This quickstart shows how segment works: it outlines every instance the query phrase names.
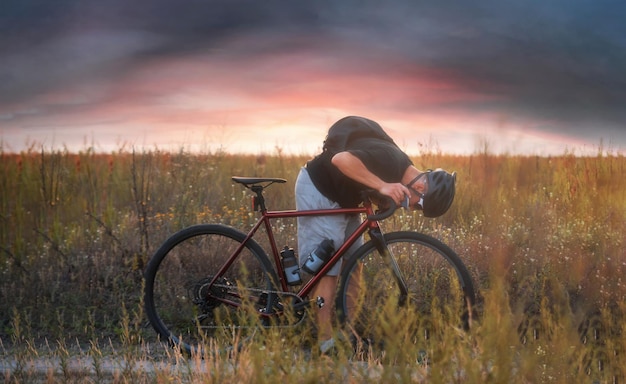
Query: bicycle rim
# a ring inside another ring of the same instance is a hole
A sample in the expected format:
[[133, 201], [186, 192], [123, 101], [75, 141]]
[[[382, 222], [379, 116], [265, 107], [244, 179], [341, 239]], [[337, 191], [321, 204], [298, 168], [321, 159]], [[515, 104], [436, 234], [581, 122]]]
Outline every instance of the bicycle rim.
[[243, 249], [240, 255], [224, 274], [218, 278], [215, 286], [208, 285], [227, 259], [243, 241], [245, 235], [237, 230], [222, 225], [198, 225], [178, 232], [165, 242], [150, 262], [146, 271], [146, 291], [145, 298], [146, 310], [151, 323], [161, 338], [189, 353], [203, 353], [231, 348], [249, 337], [260, 324], [259, 313], [270, 308], [271, 295], [267, 295], [277, 280], [268, 258], [258, 244], [250, 240]]
[[343, 270], [337, 301], [339, 319], [346, 327], [348, 331], [365, 349], [383, 351], [394, 345], [405, 358], [410, 358], [411, 345], [415, 347], [413, 357], [417, 360], [434, 340], [440, 342], [447, 333], [469, 328], [475, 295], [470, 275], [460, 258], [448, 247], [436, 239], [415, 232], [396, 232], [385, 235], [388, 247], [397, 262], [408, 289], [408, 296], [402, 299], [399, 287], [388, 261], [377, 252], [372, 242], [368, 242], [351, 256]]

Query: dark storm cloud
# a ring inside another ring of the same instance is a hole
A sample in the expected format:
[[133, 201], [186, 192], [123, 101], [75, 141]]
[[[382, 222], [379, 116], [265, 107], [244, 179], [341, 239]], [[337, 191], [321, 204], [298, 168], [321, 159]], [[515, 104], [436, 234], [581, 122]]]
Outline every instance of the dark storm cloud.
[[0, 10], [0, 54], [4, 58], [0, 64], [0, 102], [18, 101], [68, 84], [101, 77], [121, 77], [126, 72], [148, 61], [164, 57], [196, 53], [221, 48], [220, 41], [232, 35], [253, 34], [265, 29], [276, 28], [283, 30], [294, 27], [301, 28], [315, 22], [315, 15], [288, 3], [272, 6], [272, 2], [215, 0], [207, 1], [194, 0], [178, 1], [163, 0], [141, 1], [110, 0], [104, 1], [75, 0], [45, 1], [20, 0], [4, 2]]
[[626, 31], [622, 16], [626, 14], [626, 3], [618, 1], [481, 1], [479, 5], [467, 3], [446, 7], [439, 3], [426, 10], [424, 20], [437, 20], [436, 33], [429, 35], [428, 49], [434, 49], [435, 53], [426, 58], [430, 65], [454, 77], [469, 89], [475, 89], [488, 96], [494, 96], [496, 101], [462, 105], [477, 111], [499, 111], [504, 114], [545, 120], [544, 130], [556, 132], [566, 131], [587, 138], [598, 138], [597, 127], [601, 126], [607, 134], [626, 143]]
[[[38, 94], [59, 90], [68, 85], [100, 79], [114, 81], [151, 60], [197, 54], [218, 54], [253, 60], [253, 55], [300, 49], [324, 50], [338, 43], [363, 57], [363, 66], [391, 64], [392, 58], [400, 56], [413, 62], [417, 68], [429, 67], [475, 92], [486, 95], [489, 102], [462, 101], [450, 106], [560, 122], [582, 135], [590, 126], [601, 125], [611, 134], [619, 135], [626, 122], [626, 29], [622, 20], [626, 12], [626, 3], [620, 0], [485, 1], [467, 2], [444, 0], [420, 1], [332, 1], [142, 0], [60, 0], [50, 1], [8, 0], [0, 9], [0, 103], [20, 102]], [[259, 46], [249, 45], [245, 51], [229, 51], [229, 38], [259, 36]], [[545, 130], [563, 130], [563, 125], [546, 125]]]
[[[560, 123], [552, 125], [547, 122], [542, 129], [557, 132], [567, 131], [583, 137], [597, 137], [599, 133], [593, 129], [600, 125], [611, 135], [625, 142], [626, 112], [626, 27], [622, 20], [626, 12], [626, 3], [621, 1], [580, 1], [576, 0], [534, 1], [495, 1], [466, 2], [444, 1], [395, 3], [393, 7], [362, 13], [367, 18], [351, 17], [349, 8], [342, 15], [348, 22], [348, 28], [343, 24], [346, 36], [384, 46], [395, 53], [411, 57], [416, 65], [429, 67], [465, 86], [466, 90], [473, 90], [487, 97], [481, 101], [460, 100], [458, 107], [478, 112], [498, 111], [503, 114]], [[331, 23], [338, 28], [341, 23]]]
[[[455, 75], [469, 86], [499, 97], [497, 104], [475, 105], [478, 108], [498, 109], [512, 113], [571, 123], [570, 130], [579, 130], [581, 135], [595, 123], [600, 123], [616, 134], [626, 128], [626, 30], [621, 20], [626, 11], [626, 3], [615, 1], [594, 2], [590, 1], [514, 2], [492, 2], [488, 7], [467, 9], [448, 20], [447, 30], [453, 30], [453, 25], [459, 25], [459, 32], [443, 41], [446, 51], [432, 60], [433, 65]], [[592, 138], [597, 132], [589, 132]]]

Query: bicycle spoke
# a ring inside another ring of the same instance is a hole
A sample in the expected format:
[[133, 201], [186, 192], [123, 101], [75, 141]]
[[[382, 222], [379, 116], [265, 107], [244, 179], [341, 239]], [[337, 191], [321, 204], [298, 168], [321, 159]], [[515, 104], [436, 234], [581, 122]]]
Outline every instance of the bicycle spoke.
[[147, 279], [152, 285], [147, 296], [146, 304], [151, 321], [159, 333], [170, 340], [173, 344], [182, 344], [183, 349], [191, 351], [195, 346], [211, 342], [217, 345], [231, 345], [235, 339], [244, 337], [252, 332], [253, 328], [261, 325], [260, 313], [269, 309], [267, 296], [273, 289], [274, 278], [270, 269], [266, 256], [251, 246], [245, 247], [223, 276], [218, 277], [212, 286], [215, 274], [240, 244], [240, 234], [226, 227], [216, 226], [200, 226], [195, 229], [175, 236], [169, 245], [164, 246], [155, 257], [154, 265], [148, 267]]
[[409, 345], [415, 346], [416, 355], [433, 339], [441, 339], [445, 332], [467, 327], [468, 303], [472, 304], [474, 300], [473, 288], [467, 272], [456, 255], [450, 257], [451, 250], [440, 243], [419, 234], [403, 232], [386, 236], [390, 251], [394, 256], [408, 289], [408, 294], [405, 298], [401, 293], [396, 277], [388, 261], [379, 255], [373, 246], [361, 248], [362, 253], [353, 256], [347, 264], [346, 269], [342, 274], [342, 282], [337, 304], [340, 311], [340, 319], [345, 321], [350, 332], [369, 348], [384, 350], [391, 340], [406, 351]]

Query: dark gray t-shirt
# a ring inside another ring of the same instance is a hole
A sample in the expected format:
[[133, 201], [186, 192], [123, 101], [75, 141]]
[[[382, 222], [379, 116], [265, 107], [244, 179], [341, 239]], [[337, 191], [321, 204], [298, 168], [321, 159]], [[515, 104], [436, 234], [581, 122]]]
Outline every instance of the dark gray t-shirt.
[[[388, 141], [372, 138], [359, 138], [347, 144], [346, 150], [361, 160], [368, 170], [386, 182], [400, 182], [405, 171], [412, 163], [408, 156], [393, 143]], [[332, 164], [331, 160], [335, 153], [325, 151], [307, 163], [307, 169], [313, 183], [324, 196], [338, 203], [345, 208], [357, 207], [362, 201], [360, 192], [368, 188], [367, 187], [347, 177]]]

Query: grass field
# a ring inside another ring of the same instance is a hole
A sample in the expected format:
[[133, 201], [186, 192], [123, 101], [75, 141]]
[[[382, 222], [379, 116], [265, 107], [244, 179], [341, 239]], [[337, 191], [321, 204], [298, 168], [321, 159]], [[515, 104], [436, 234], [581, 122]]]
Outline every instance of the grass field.
[[[110, 381], [158, 382], [287, 381], [306, 382], [327, 381], [360, 382], [394, 379], [402, 381], [464, 382], [623, 382], [626, 371], [626, 288], [624, 278], [626, 270], [626, 160], [623, 155], [599, 152], [596, 157], [578, 157], [570, 154], [554, 157], [495, 156], [487, 152], [466, 156], [452, 156], [426, 151], [413, 159], [419, 169], [439, 167], [458, 172], [457, 197], [448, 214], [436, 219], [425, 219], [419, 214], [399, 213], [384, 222], [384, 229], [413, 229], [427, 233], [450, 245], [469, 266], [481, 298], [481, 318], [467, 334], [450, 330], [443, 339], [421, 345], [429, 357], [426, 361], [406, 361], [401, 358], [408, 345], [390, 343], [387, 358], [366, 359], [368, 370], [361, 370], [347, 349], [334, 358], [306, 356], [297, 347], [303, 336], [265, 333], [234, 356], [216, 358], [208, 362], [210, 369], [143, 373], [134, 369], [122, 370]], [[286, 185], [271, 186], [267, 198], [271, 209], [293, 209], [293, 187], [297, 173], [308, 157], [276, 154], [261, 156], [236, 155], [220, 152], [202, 154], [122, 151], [106, 155], [91, 152], [69, 153], [65, 151], [39, 152], [34, 149], [20, 154], [0, 153], [0, 318], [1, 358], [25, 362], [47, 353], [62, 358], [75, 353], [90, 359], [95, 367], [104, 352], [131, 359], [177, 359], [173, 352], [154, 343], [156, 335], [147, 324], [142, 305], [142, 271], [153, 252], [172, 232], [193, 224], [217, 222], [247, 229], [255, 216], [250, 207], [250, 196], [230, 179], [231, 175], [281, 177], [289, 180]], [[279, 240], [295, 247], [295, 224], [282, 225]], [[41, 379], [47, 381], [84, 379], [79, 373], [62, 370]], [[30, 377], [27, 368], [4, 373], [7, 382], [21, 382]]]

